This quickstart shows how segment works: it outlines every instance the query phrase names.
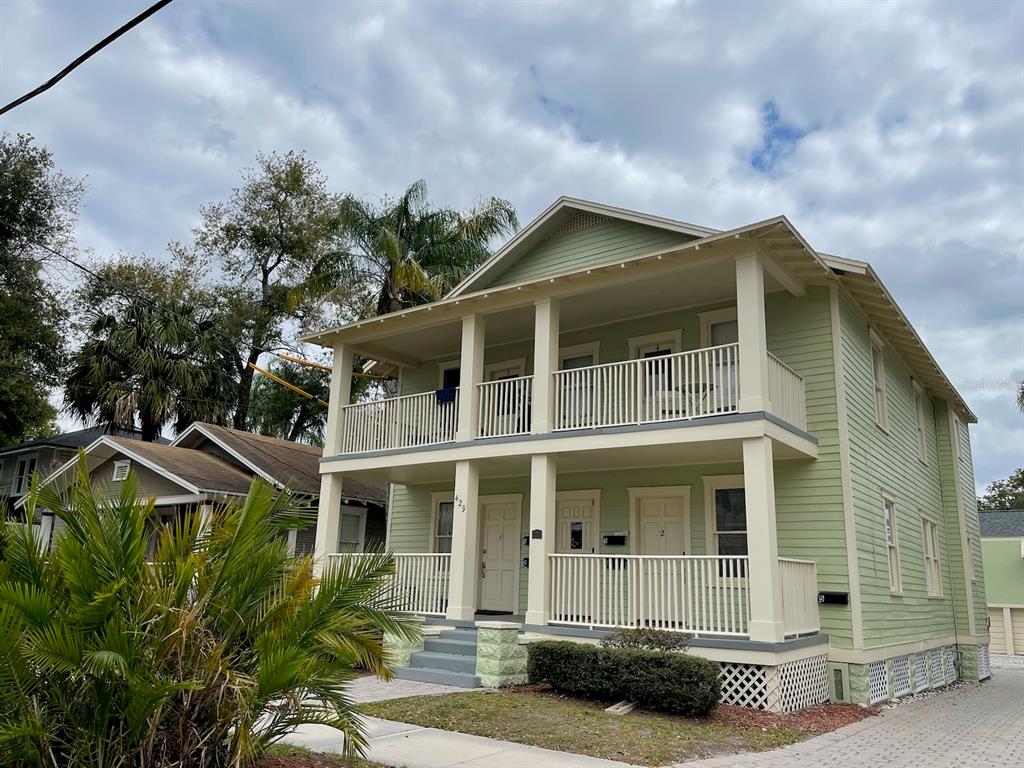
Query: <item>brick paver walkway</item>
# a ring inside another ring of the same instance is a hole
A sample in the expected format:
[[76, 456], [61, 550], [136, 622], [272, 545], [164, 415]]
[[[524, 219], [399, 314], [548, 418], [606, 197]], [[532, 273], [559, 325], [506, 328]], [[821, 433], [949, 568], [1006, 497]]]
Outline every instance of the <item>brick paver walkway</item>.
[[1024, 764], [1024, 667], [996, 668], [992, 680], [980, 685], [967, 685], [926, 698], [910, 701], [834, 732], [783, 749], [683, 763], [684, 768], [883, 768], [1021, 768]]
[[359, 704], [385, 700], [415, 696], [465, 692], [473, 689], [468, 689], [438, 684], [396, 679], [386, 683], [373, 675], [357, 678], [348, 689], [348, 693], [352, 701]]

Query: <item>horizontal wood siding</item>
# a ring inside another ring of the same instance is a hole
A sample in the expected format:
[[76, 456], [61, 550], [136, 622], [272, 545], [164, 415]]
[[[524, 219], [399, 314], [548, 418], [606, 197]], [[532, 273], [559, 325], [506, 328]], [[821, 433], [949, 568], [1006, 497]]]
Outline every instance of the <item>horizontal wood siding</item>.
[[[143, 497], [160, 496], [176, 496], [192, 493], [189, 489], [184, 488], [161, 475], [133, 461], [130, 468], [136, 478], [138, 494]], [[90, 472], [91, 483], [95, 489], [99, 489], [105, 497], [114, 497], [120, 494], [124, 482], [112, 482], [113, 467], [114, 461], [122, 459], [115, 457], [102, 463]]]
[[[839, 444], [838, 422], [829, 294], [826, 288], [811, 288], [804, 297], [794, 297], [787, 293], [769, 294], [766, 298], [766, 319], [769, 350], [805, 380], [808, 432], [818, 438], [818, 460], [777, 461], [775, 467], [778, 544], [780, 556], [817, 562], [818, 589], [845, 592], [849, 589]], [[852, 622], [849, 606], [824, 605], [820, 610], [822, 631], [829, 634], [831, 642], [840, 647], [852, 647]]]
[[[844, 292], [840, 297], [845, 386], [850, 440], [851, 479], [860, 573], [865, 644], [868, 648], [950, 635], [954, 631], [950, 570], [959, 533], [956, 520], [945, 513], [938, 434], [942, 423], [937, 423], [933, 407], [925, 407], [926, 463], [919, 462], [913, 389], [910, 371], [890, 345], [883, 350], [887, 411], [887, 430], [876, 425], [870, 334], [867, 322]], [[938, 521], [944, 597], [928, 597], [923, 553], [922, 514]], [[903, 594], [891, 593], [883, 505], [883, 491], [894, 500], [896, 507], [896, 526]]]
[[638, 256], [693, 240], [694, 237], [635, 223], [610, 220], [584, 229], [544, 240], [487, 283], [474, 287], [479, 289], [539, 279]]

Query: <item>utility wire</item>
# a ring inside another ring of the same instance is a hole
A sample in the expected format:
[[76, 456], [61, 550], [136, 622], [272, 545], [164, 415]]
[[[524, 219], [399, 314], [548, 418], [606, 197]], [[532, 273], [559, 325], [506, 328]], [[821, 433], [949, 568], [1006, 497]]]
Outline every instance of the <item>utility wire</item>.
[[173, 0], [160, 0], [100, 41], [74, 60], [58, 73], [36, 88], [17, 99], [0, 108], [0, 116], [5, 113], [41, 94], [52, 87], [91, 57], [139, 24], [169, 4]]

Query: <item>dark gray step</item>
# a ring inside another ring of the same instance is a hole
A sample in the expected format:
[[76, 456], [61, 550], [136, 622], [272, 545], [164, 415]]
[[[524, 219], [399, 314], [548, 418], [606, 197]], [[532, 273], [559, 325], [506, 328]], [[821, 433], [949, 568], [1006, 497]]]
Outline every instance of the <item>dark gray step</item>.
[[469, 642], [477, 642], [477, 631], [475, 628], [471, 629], [463, 628], [456, 628], [458, 629], [442, 630], [437, 636], [442, 639]]
[[480, 679], [474, 675], [445, 670], [411, 667], [403, 667], [395, 669], [395, 677], [399, 679], [410, 680], [447, 685], [463, 688], [475, 688], [480, 687]]
[[438, 625], [462, 628], [475, 628], [475, 622], [468, 620], [451, 620], [440, 617], [427, 617], [423, 620], [425, 625]]
[[415, 652], [411, 655], [410, 667], [434, 669], [463, 673], [471, 675], [475, 674], [476, 661], [475, 656], [435, 653], [427, 651]]
[[475, 639], [471, 641], [457, 640], [438, 638], [426, 638], [424, 642], [424, 651], [435, 653], [471, 656], [475, 658], [476, 654], [476, 643]]

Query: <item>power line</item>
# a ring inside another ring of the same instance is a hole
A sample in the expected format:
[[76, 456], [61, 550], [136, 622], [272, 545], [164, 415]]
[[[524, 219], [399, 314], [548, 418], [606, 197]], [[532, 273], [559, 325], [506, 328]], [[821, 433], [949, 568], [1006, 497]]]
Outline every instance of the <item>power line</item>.
[[41, 85], [0, 109], [0, 116], [5, 113], [41, 94], [52, 87], [91, 57], [142, 22], [170, 3], [173, 0], [160, 0], [153, 5], [117, 29], [74, 60], [58, 73]]

